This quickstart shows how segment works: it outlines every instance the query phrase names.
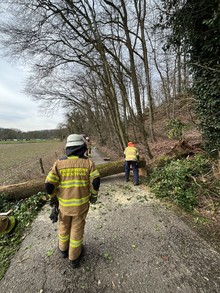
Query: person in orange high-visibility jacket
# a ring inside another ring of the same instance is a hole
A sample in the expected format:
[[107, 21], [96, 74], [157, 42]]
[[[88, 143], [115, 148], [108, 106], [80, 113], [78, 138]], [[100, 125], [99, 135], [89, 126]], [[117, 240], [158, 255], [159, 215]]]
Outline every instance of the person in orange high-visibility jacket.
[[125, 161], [125, 174], [126, 182], [130, 181], [129, 180], [130, 172], [131, 166], [133, 171], [134, 177], [134, 185], [138, 185], [139, 183], [139, 173], [138, 168], [139, 154], [138, 150], [133, 142], [128, 142], [128, 146], [126, 147], [124, 151]]
[[[83, 253], [83, 240], [85, 221], [89, 208], [89, 202], [94, 203], [96, 202], [100, 184], [100, 176], [92, 160], [84, 156], [87, 147], [82, 135], [76, 134], [72, 134], [68, 136], [66, 146], [66, 155], [55, 162], [51, 170], [46, 177], [45, 186], [46, 190], [52, 200], [57, 197], [58, 201], [58, 236], [59, 238], [58, 247], [63, 257], [68, 257], [73, 268], [78, 267]], [[49, 217], [54, 221], [53, 214]]]

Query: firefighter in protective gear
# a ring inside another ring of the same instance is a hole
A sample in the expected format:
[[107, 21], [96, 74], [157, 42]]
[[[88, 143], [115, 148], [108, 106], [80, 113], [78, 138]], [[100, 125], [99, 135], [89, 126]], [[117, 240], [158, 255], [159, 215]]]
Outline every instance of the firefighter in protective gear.
[[139, 154], [138, 150], [133, 142], [128, 142], [128, 146], [126, 147], [124, 151], [125, 161], [125, 178], [127, 183], [129, 180], [130, 172], [132, 166], [132, 168], [134, 176], [134, 185], [138, 185], [139, 183], [139, 172], [138, 168]]
[[83, 254], [83, 237], [86, 217], [89, 209], [89, 202], [94, 203], [96, 202], [100, 184], [100, 176], [92, 160], [84, 156], [87, 147], [82, 135], [76, 134], [72, 134], [68, 136], [65, 150], [66, 155], [55, 162], [51, 170], [46, 177], [45, 186], [47, 192], [51, 198], [57, 196], [59, 205], [58, 226], [58, 247], [63, 257], [68, 257], [73, 268], [78, 267], [81, 258]]
[[12, 231], [16, 224], [16, 221], [14, 217], [13, 216], [1, 215], [0, 216], [0, 235], [7, 234], [8, 234]]
[[87, 150], [86, 155], [89, 157], [91, 157], [91, 151], [92, 147], [91, 142], [89, 137], [88, 136], [85, 138], [87, 146]]

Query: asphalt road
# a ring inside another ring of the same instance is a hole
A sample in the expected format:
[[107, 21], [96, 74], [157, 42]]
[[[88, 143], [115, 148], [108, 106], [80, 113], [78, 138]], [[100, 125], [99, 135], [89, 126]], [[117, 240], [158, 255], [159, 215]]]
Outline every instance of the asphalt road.
[[[124, 183], [124, 174], [120, 174], [102, 179], [98, 204], [91, 206], [87, 219], [84, 242], [86, 250], [79, 269], [73, 270], [67, 260], [60, 258], [57, 248], [57, 229], [56, 224], [52, 224], [49, 218], [50, 210], [49, 206], [45, 206], [33, 223], [30, 231], [26, 233], [20, 249], [13, 258], [10, 266], [0, 284], [0, 293], [50, 293], [58, 292], [95, 293], [99, 292], [110, 293], [118, 292], [127, 293], [220, 293], [220, 254], [186, 225], [174, 212], [165, 205], [156, 200], [144, 186], [133, 186], [132, 182]], [[103, 162], [96, 151], [93, 151], [93, 160], [98, 164]]]

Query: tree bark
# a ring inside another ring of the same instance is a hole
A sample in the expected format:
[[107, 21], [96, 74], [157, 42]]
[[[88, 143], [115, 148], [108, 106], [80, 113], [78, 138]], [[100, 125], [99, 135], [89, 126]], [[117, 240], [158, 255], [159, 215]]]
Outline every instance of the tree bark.
[[[0, 189], [0, 194], [4, 194], [4, 196], [11, 200], [17, 200], [27, 198], [39, 192], [45, 192], [44, 181], [45, 178], [41, 178], [39, 179], [12, 185], [5, 186], [1, 186]], [[120, 160], [122, 161], [118, 161], [110, 162], [99, 165], [96, 166], [98, 170], [100, 173], [101, 178], [121, 173], [125, 172], [124, 171], [124, 160]], [[145, 172], [146, 166], [146, 161], [142, 158], [141, 158], [138, 164], [139, 164], [140, 174], [144, 176], [147, 173]]]

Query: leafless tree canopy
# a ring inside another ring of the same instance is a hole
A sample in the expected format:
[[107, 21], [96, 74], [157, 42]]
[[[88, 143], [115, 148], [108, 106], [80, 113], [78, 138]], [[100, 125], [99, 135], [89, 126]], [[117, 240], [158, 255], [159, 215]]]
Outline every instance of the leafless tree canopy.
[[121, 0], [117, 1], [99, 0], [10, 0], [1, 2], [0, 7], [4, 13], [0, 25], [1, 43], [7, 51], [8, 56], [22, 60], [32, 71], [25, 91], [35, 99], [43, 101], [45, 105], [50, 107], [58, 104], [66, 109], [67, 115], [66, 123], [70, 131], [77, 131], [98, 134], [100, 140], [103, 144], [109, 136], [113, 141], [117, 139], [119, 149], [123, 149], [129, 139], [141, 139], [146, 147], [146, 153], [151, 159], [152, 155], [148, 143], [149, 139], [154, 140], [154, 105], [166, 102], [168, 118], [175, 113], [170, 103], [178, 94], [184, 84], [189, 83], [189, 75], [186, 68], [183, 75], [182, 61], [185, 56], [181, 46], [176, 53], [162, 50], [163, 36], [156, 34], [153, 30], [153, 25], [157, 18], [157, 7], [151, 0]]

